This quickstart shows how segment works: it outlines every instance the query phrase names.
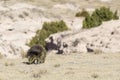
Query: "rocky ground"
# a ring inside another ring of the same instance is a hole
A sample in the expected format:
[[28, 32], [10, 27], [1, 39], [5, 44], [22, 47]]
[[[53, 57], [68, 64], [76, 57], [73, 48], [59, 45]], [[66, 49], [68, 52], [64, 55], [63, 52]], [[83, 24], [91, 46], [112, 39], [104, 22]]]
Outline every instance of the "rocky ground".
[[[73, 52], [81, 52], [79, 53], [85, 52], [89, 52], [88, 49], [90, 49], [94, 51], [92, 52], [99, 53], [99, 52], [102, 53], [100, 52], [105, 53], [119, 53], [120, 51], [120, 43], [119, 45], [120, 35], [119, 37], [120, 33], [120, 20], [114, 20], [116, 21], [111, 20], [113, 21], [105, 22], [100, 26], [98, 27], [85, 30], [85, 29], [83, 30], [74, 32], [74, 31], [72, 32], [68, 31], [51, 35], [50, 38], [52, 35], [54, 39], [54, 43], [57, 43], [57, 41], [60, 37], [61, 39], [61, 44], [65, 43], [69, 46], [66, 48], [62, 48], [63, 51], [64, 49], [65, 54]], [[47, 41], [49, 38], [46, 40]]]

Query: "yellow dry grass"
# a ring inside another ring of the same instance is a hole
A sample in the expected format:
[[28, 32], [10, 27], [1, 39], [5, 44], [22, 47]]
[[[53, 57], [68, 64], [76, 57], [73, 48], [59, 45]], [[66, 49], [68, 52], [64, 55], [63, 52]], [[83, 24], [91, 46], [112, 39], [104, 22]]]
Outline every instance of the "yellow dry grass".
[[[47, 55], [46, 62], [43, 64], [33, 65], [35, 64], [29, 65], [25, 64], [26, 61], [27, 63], [27, 59], [4, 59], [6, 58], [1, 59], [0, 64], [0, 80], [95, 80], [93, 79], [100, 80], [120, 80], [120, 54], [118, 53], [113, 53], [97, 54], [97, 55], [93, 53], [72, 53], [69, 55], [58, 55], [50, 53], [50, 54]], [[8, 65], [12, 63], [13, 65]], [[7, 67], [6, 65], [7, 62]]]

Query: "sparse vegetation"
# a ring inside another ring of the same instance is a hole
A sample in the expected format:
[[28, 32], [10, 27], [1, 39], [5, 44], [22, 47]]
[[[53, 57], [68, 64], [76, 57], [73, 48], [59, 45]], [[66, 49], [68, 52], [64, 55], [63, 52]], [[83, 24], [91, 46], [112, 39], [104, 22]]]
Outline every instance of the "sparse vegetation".
[[97, 9], [93, 12], [95, 13], [99, 16], [102, 21], [108, 21], [112, 19], [113, 19], [113, 12], [109, 9], [111, 8], [102, 7], [99, 9]]
[[[102, 54], [98, 56], [94, 56], [90, 54], [82, 54], [78, 53], [80, 54], [72, 54], [68, 55], [56, 56], [56, 54], [52, 54], [47, 57], [47, 62], [45, 64], [37, 65], [31, 65], [23, 64], [23, 62], [26, 62], [26, 59], [2, 59], [0, 62], [1, 69], [0, 72], [1, 72], [0, 77], [3, 80], [7, 80], [12, 78], [12, 79], [16, 80], [17, 77], [18, 79], [19, 80], [49, 80], [47, 79], [51, 80], [53, 79], [58, 80], [65, 79], [69, 80], [73, 79], [72, 80], [76, 79], [77, 80], [81, 79], [88, 80], [95, 80], [99, 79], [100, 80], [104, 80], [109, 77], [110, 78], [114, 80], [120, 78], [118, 75], [113, 75], [120, 72], [118, 71], [113, 72], [113, 70], [118, 70], [120, 65], [120, 64], [118, 64], [120, 58], [119, 53], [114, 54], [112, 53], [106, 54]], [[9, 66], [10, 63], [14, 63], [14, 66]], [[54, 65], [59, 65], [60, 63], [60, 67], [54, 67]], [[5, 66], [5, 62], [7, 62], [7, 66]], [[70, 63], [74, 61], [75, 62], [74, 64]], [[109, 75], [108, 73], [109, 70]], [[13, 73], [12, 75], [10, 74]], [[112, 65], [113, 64], [115, 65]]]
[[120, 19], [119, 18], [117, 14], [117, 12], [116, 10], [114, 14], [111, 10], [110, 12], [110, 8], [102, 7], [100, 9], [96, 9], [92, 14], [93, 15], [87, 15], [83, 21], [83, 28], [90, 28], [95, 27], [101, 25], [103, 21], [108, 21], [113, 19], [114, 20]]
[[56, 67], [56, 68], [61, 66], [59, 65], [61, 64], [55, 64], [54, 67]]
[[41, 75], [39, 73], [35, 73], [31, 75], [33, 76], [31, 77], [36, 78], [41, 78]]
[[49, 38], [49, 35], [55, 33], [63, 31], [68, 30], [68, 28], [64, 21], [62, 19], [61, 21], [51, 22], [45, 22], [43, 25], [42, 29], [37, 31], [35, 37], [33, 37], [29, 44], [29, 46], [31, 46], [35, 44], [40, 44], [44, 46], [45, 46], [45, 40], [48, 36]]
[[91, 75], [91, 77], [96, 78], [98, 78], [98, 75], [94, 73], [94, 74]]
[[49, 71], [45, 70], [39, 70], [39, 74], [42, 74], [40, 75], [45, 74]]
[[14, 66], [14, 63], [5, 62], [5, 66]]

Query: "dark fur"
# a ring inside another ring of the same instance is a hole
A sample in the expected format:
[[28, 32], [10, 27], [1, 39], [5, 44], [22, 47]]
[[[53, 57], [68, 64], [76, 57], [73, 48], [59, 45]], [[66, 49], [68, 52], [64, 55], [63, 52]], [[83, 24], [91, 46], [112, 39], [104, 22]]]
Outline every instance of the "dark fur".
[[[33, 62], [30, 61], [29, 61], [31, 65], [33, 63], [34, 63], [35, 59], [37, 59], [40, 63], [44, 63], [46, 55], [46, 53], [43, 47], [39, 45], [35, 45], [33, 46], [28, 50], [27, 54], [28, 60], [33, 60], [31, 61]], [[33, 58], [34, 59], [32, 59], [32, 58]]]
[[37, 56], [40, 54], [42, 54], [40, 53], [44, 50], [43, 49], [40, 45], [35, 45], [33, 46], [28, 50], [27, 55], [28, 56], [36, 55]]

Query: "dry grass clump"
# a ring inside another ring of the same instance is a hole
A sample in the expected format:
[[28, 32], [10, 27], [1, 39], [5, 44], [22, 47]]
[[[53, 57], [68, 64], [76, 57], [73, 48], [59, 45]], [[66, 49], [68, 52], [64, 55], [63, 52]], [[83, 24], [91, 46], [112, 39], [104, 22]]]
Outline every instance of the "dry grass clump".
[[56, 67], [56, 68], [61, 66], [59, 65], [61, 64], [55, 64], [54, 67]]
[[33, 72], [32, 75], [33, 78], [41, 78], [41, 74], [42, 75], [47, 73], [47, 70], [40, 70], [37, 72]]
[[14, 66], [14, 63], [11, 63], [5, 62], [5, 64], [3, 65], [8, 66]]
[[87, 17], [89, 15], [88, 11], [87, 11], [84, 9], [83, 8], [81, 12], [77, 12], [75, 16], [78, 17]]
[[22, 58], [26, 58], [27, 54], [22, 48], [21, 50], [21, 56]]
[[91, 77], [96, 78], [100, 77], [98, 75], [98, 74], [95, 73], [91, 75]]
[[37, 73], [35, 73], [31, 76], [34, 78], [41, 78], [41, 75]]
[[43, 74], [47, 73], [47, 70], [39, 70], [39, 74]]

